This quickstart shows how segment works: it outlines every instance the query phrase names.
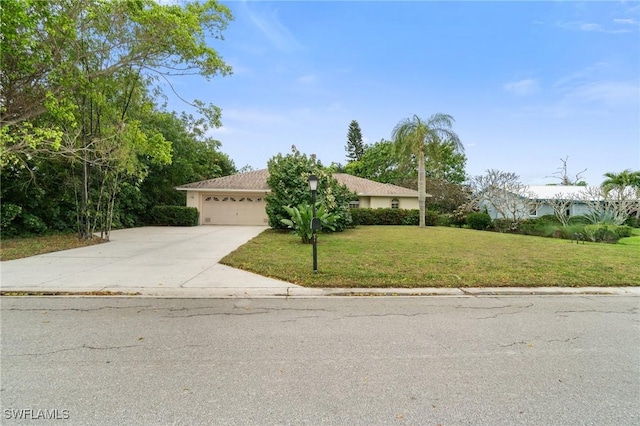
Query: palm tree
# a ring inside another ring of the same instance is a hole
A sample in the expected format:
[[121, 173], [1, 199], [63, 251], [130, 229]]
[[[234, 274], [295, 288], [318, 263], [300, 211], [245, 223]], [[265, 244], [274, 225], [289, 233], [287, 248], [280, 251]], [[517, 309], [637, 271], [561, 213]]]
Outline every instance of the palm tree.
[[426, 190], [425, 159], [430, 147], [443, 141], [452, 143], [458, 153], [464, 149], [457, 134], [451, 129], [454, 121], [452, 116], [436, 112], [425, 121], [416, 115], [401, 121], [394, 128], [392, 133], [395, 154], [404, 161], [409, 161], [414, 155], [418, 161], [418, 197], [420, 216], [419, 227], [425, 227], [425, 208]]
[[601, 186], [604, 191], [608, 193], [610, 191], [614, 189], [623, 190], [628, 187], [630, 187], [637, 191], [640, 191], [640, 171], [632, 172], [629, 168], [619, 173], [608, 172], [603, 175], [608, 179], [602, 182]]

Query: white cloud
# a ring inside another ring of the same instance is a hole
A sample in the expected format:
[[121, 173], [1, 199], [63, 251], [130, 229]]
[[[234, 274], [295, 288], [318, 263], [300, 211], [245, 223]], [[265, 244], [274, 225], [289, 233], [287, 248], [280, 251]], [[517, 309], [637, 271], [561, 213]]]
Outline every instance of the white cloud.
[[627, 19], [613, 19], [613, 22], [618, 24], [629, 25], [636, 25], [639, 23], [638, 21], [634, 19], [629, 18]]
[[600, 24], [591, 22], [574, 21], [570, 22], [559, 21], [556, 22], [556, 26], [563, 29], [572, 31], [595, 32], [614, 34], [627, 33], [632, 31], [628, 29], [623, 29], [611, 30], [604, 27]]
[[[282, 51], [289, 52], [300, 50], [302, 46], [291, 33], [280, 21], [275, 10], [269, 11], [258, 11], [249, 7], [247, 1], [242, 1], [243, 9], [247, 14], [252, 22], [269, 40], [275, 47]], [[252, 3], [254, 6], [256, 3]]]
[[521, 96], [529, 95], [536, 92], [539, 88], [539, 85], [537, 81], [533, 79], [525, 79], [519, 81], [506, 83], [503, 85], [504, 89], [508, 92], [516, 95]]

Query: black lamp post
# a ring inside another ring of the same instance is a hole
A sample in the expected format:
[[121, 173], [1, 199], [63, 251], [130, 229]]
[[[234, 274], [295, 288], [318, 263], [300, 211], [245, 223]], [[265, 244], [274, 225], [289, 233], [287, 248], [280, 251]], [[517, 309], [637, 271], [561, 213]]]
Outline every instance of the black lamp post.
[[316, 175], [312, 174], [308, 177], [309, 188], [311, 192], [312, 196], [312, 220], [310, 225], [312, 232], [313, 256], [313, 273], [317, 273], [317, 232], [320, 228], [320, 222], [316, 215], [316, 195], [318, 184], [318, 179]]

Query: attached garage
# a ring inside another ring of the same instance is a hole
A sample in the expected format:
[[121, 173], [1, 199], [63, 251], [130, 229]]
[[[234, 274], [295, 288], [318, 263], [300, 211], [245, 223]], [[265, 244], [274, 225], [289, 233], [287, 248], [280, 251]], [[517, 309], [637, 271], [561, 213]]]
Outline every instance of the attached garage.
[[267, 217], [265, 211], [266, 203], [265, 205], [264, 194], [218, 193], [205, 194], [200, 194], [201, 200], [201, 224], [232, 225], [262, 225], [266, 224]]

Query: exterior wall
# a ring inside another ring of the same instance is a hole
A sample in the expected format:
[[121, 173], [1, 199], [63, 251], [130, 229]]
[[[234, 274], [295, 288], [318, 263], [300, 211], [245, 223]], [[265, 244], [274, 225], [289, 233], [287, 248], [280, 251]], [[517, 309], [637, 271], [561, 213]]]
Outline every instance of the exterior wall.
[[361, 196], [362, 197], [358, 197], [359, 203], [359, 208], [371, 208], [371, 197]]

